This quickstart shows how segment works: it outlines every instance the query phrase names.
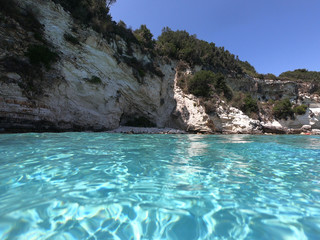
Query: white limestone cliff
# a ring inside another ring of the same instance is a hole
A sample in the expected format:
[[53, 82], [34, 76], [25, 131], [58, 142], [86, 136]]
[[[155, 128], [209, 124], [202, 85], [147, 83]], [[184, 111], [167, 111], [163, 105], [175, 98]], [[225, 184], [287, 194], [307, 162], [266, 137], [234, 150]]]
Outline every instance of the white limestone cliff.
[[[19, 72], [7, 72], [0, 68], [0, 77], [6, 80], [0, 82], [0, 131], [37, 131], [92, 130], [97, 131], [114, 129], [137, 117], [145, 117], [156, 126], [160, 128], [174, 128], [194, 132], [210, 133], [214, 132], [229, 133], [263, 133], [263, 127], [287, 128], [286, 129], [306, 127], [311, 129], [320, 129], [320, 100], [313, 98], [308, 100], [309, 107], [306, 115], [298, 116], [295, 120], [281, 121], [276, 121], [264, 123], [246, 116], [243, 112], [224, 103], [219, 106], [214, 114], [207, 114], [199, 99], [190, 94], [185, 94], [176, 84], [177, 79], [176, 62], [172, 61], [165, 62], [158, 57], [151, 60], [150, 56], [144, 54], [138, 49], [134, 48], [134, 57], [146, 64], [154, 61], [163, 74], [163, 78], [146, 72], [144, 77], [138, 81], [132, 68], [123, 62], [119, 62], [115, 56], [119, 46], [125, 51], [126, 45], [121, 38], [109, 42], [96, 32], [91, 29], [76, 24], [73, 19], [60, 5], [56, 5], [52, 1], [32, 0], [19, 1], [22, 8], [28, 8], [37, 9], [37, 16], [44, 27], [44, 36], [51, 44], [59, 54], [60, 58], [44, 76], [47, 81], [43, 86], [43, 93], [38, 96], [29, 97], [21, 86], [22, 76]], [[259, 98], [273, 98], [276, 94], [287, 95], [291, 98], [297, 98], [297, 86], [292, 83], [271, 82], [249, 79], [247, 85], [248, 91], [252, 91]], [[5, 25], [0, 25], [0, 37], [6, 41], [14, 44], [10, 51], [1, 48], [0, 58], [5, 59], [13, 52], [22, 55], [26, 50], [25, 42], [32, 41], [28, 32], [17, 25], [15, 31], [8, 30]], [[70, 44], [64, 37], [64, 33], [70, 33], [80, 41], [79, 45]], [[229, 83], [234, 89], [243, 88], [239, 82], [230, 80]], [[94, 76], [100, 78], [102, 83], [92, 83], [88, 80]], [[308, 93], [303, 99], [308, 99]], [[243, 80], [241, 84], [247, 84]]]
[[[64, 39], [63, 34], [70, 31], [74, 25], [73, 20], [60, 6], [48, 1], [26, 0], [24, 4], [26, 8], [37, 8], [39, 17], [45, 28], [45, 38], [59, 51], [60, 59], [53, 67], [52, 72], [58, 73], [62, 79], [45, 90], [45, 94], [39, 98], [31, 100], [24, 96], [23, 91], [16, 82], [1, 82], [0, 94], [1, 98], [0, 106], [3, 117], [14, 119], [21, 119], [21, 123], [27, 127], [27, 122], [38, 121], [56, 123], [56, 128], [71, 129], [75, 126], [85, 129], [97, 130], [102, 129], [112, 129], [118, 127], [123, 119], [141, 115], [147, 117], [158, 126], [162, 127], [170, 125], [170, 115], [175, 107], [175, 102], [173, 97], [174, 77], [175, 73], [172, 66], [167, 64], [161, 64], [161, 69], [165, 75], [163, 78], [147, 75], [143, 83], [139, 83], [132, 73], [132, 69], [123, 63], [118, 64], [115, 56], [115, 45], [109, 43], [97, 33], [90, 29], [83, 29], [79, 26], [78, 33], [72, 33], [81, 40], [81, 45], [73, 45]], [[101, 78], [101, 84], [94, 84], [87, 82], [93, 75]], [[7, 78], [19, 78], [16, 73], [8, 73]], [[135, 57], [147, 58], [137, 52]]]

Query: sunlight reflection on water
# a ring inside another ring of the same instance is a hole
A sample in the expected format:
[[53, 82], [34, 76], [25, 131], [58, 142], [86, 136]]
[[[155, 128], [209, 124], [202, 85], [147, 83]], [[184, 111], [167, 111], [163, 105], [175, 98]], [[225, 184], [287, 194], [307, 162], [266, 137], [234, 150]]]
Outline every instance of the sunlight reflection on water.
[[0, 171], [0, 239], [252, 239], [317, 239], [320, 235], [320, 136], [271, 136], [225, 135], [214, 136], [200, 135], [130, 135], [95, 133], [73, 133], [47, 134], [30, 134], [0, 135], [1, 166]]

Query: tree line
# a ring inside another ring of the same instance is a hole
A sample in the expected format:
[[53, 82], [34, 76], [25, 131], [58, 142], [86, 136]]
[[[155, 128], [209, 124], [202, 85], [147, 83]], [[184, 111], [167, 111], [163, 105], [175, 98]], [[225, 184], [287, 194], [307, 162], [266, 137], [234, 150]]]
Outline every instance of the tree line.
[[249, 62], [245, 61], [241, 61], [238, 57], [231, 53], [223, 47], [219, 47], [214, 44], [198, 39], [196, 35], [193, 35], [184, 30], [180, 30], [174, 31], [168, 27], [164, 27], [161, 34], [156, 41], [151, 32], [146, 25], [141, 25], [139, 29], [134, 30], [127, 28], [126, 24], [122, 21], [116, 22], [112, 20], [110, 13], [110, 8], [117, 0], [52, 0], [62, 5], [66, 10], [70, 12], [74, 19], [83, 24], [91, 26], [95, 30], [100, 33], [108, 39], [113, 38], [118, 35], [127, 42], [130, 50], [131, 44], [135, 44], [141, 47], [144, 51], [148, 52], [153, 56], [157, 55], [164, 56], [174, 59], [184, 61], [192, 65], [201, 65], [204, 70], [209, 70], [217, 73], [221, 73], [225, 75], [230, 74], [234, 77], [240, 77], [247, 75], [255, 78], [276, 80], [276, 79], [296, 81], [298, 80], [307, 81], [320, 82], [320, 72], [310, 71], [303, 69], [299, 69], [282, 73], [278, 77], [271, 73], [265, 74], [259, 74]]

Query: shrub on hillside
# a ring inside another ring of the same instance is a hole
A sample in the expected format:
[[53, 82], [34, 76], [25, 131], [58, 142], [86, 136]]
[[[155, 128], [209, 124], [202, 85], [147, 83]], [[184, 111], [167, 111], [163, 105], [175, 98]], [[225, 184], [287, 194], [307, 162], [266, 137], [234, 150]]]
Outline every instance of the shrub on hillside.
[[95, 84], [102, 84], [102, 80], [98, 77], [97, 76], [93, 76], [89, 79], [85, 79], [88, 83]]
[[218, 47], [213, 43], [209, 43], [205, 41], [197, 39], [196, 35], [191, 35], [185, 31], [174, 31], [167, 27], [162, 30], [162, 34], [158, 38], [156, 45], [156, 49], [158, 54], [179, 60], [183, 60], [191, 65], [200, 65], [204, 66], [207, 70], [211, 70], [215, 72], [219, 72], [232, 74], [243, 73], [242, 68], [240, 64], [241, 61], [228, 51], [222, 47]]
[[[17, 4], [18, 0], [0, 0], [0, 13], [1, 11], [4, 16], [7, 16], [13, 18], [24, 30], [28, 31], [33, 32], [35, 39], [39, 41], [44, 43], [46, 42], [43, 37], [43, 26], [39, 21], [37, 17], [38, 15], [35, 9], [28, 8], [23, 10]], [[12, 28], [15, 26], [11, 25], [10, 27]], [[3, 22], [5, 19], [7, 18], [3, 18]]]
[[247, 94], [243, 100], [243, 105], [242, 103], [241, 109], [246, 115], [250, 115], [252, 113], [258, 113], [259, 111], [258, 105], [256, 100], [252, 98], [253, 97], [249, 94]]
[[273, 114], [276, 119], [283, 119], [287, 120], [289, 117], [293, 119], [294, 117], [294, 112], [292, 108], [292, 105], [289, 99], [287, 97], [286, 99], [280, 100], [275, 102], [273, 109]]
[[206, 97], [204, 98], [210, 97], [211, 94], [215, 92], [227, 98], [228, 100], [232, 98], [232, 91], [226, 83], [225, 78], [223, 74], [216, 74], [211, 71], [207, 71], [203, 70], [198, 72], [192, 77], [182, 79], [187, 82], [187, 91], [192, 94], [198, 97]]
[[47, 69], [50, 69], [52, 63], [56, 62], [58, 59], [58, 54], [50, 50], [47, 46], [41, 45], [31, 45], [27, 50], [26, 55], [29, 59], [31, 64], [39, 65], [43, 64]]
[[116, 35], [122, 36], [120, 37], [125, 40], [128, 45], [128, 48], [130, 48], [130, 44], [133, 43], [140, 44], [130, 29], [127, 29], [124, 23], [122, 22], [119, 24], [113, 21], [111, 15], [109, 14], [110, 6], [116, 1], [110, 0], [105, 1], [101, 0], [52, 0], [56, 3], [60, 4], [65, 10], [69, 11], [73, 18], [78, 21], [78, 22], [87, 26], [91, 26], [94, 30], [100, 33], [108, 39], [115, 38]]
[[139, 29], [135, 30], [134, 33], [135, 36], [143, 47], [147, 48], [152, 49], [154, 48], [155, 42], [153, 39], [153, 35], [150, 30], [145, 26], [147, 25], [141, 25]]
[[238, 60], [238, 63], [244, 73], [249, 75], [250, 76], [254, 77], [258, 77], [258, 74], [255, 69], [250, 63], [246, 61], [242, 61]]
[[187, 80], [189, 81], [187, 85], [188, 87], [188, 91], [192, 94], [198, 97], [209, 97], [212, 91], [212, 87], [215, 82], [216, 77], [214, 73], [210, 71], [198, 71], [193, 77]]
[[309, 71], [306, 69], [297, 69], [293, 71], [289, 71], [281, 73], [279, 76], [280, 79], [294, 81], [304, 81], [318, 83], [320, 82], [320, 72], [314, 71]]
[[241, 110], [245, 114], [251, 117], [252, 118], [257, 118], [260, 111], [260, 109], [258, 105], [258, 101], [255, 99], [249, 94], [245, 94], [242, 92], [234, 92], [234, 95], [231, 102], [230, 101], [231, 106], [232, 106]]
[[69, 42], [73, 44], [74, 45], [80, 45], [80, 43], [78, 39], [69, 33], [65, 33], [64, 35], [64, 39]]
[[243, 102], [244, 99], [246, 95], [242, 92], [238, 91], [235, 91], [233, 95], [232, 101], [229, 104], [233, 107], [240, 109], [241, 109]]
[[206, 113], [208, 114], [212, 114], [216, 112], [217, 106], [213, 98], [211, 98], [205, 101], [202, 101], [200, 102], [201, 104], [204, 108]]
[[233, 93], [231, 89], [226, 83], [225, 78], [223, 74], [217, 74], [214, 76], [216, 76], [214, 84], [214, 87], [218, 94], [223, 94], [223, 95], [227, 100], [231, 100], [233, 96]]
[[6, 57], [1, 59], [0, 62], [0, 66], [3, 67], [6, 72], [14, 72], [20, 75], [22, 79], [22, 81], [17, 81], [18, 85], [23, 91], [24, 95], [25, 93], [27, 97], [30, 97], [41, 94], [43, 91], [43, 85], [40, 83], [43, 83], [43, 73], [40, 67], [41, 66], [36, 66], [32, 65], [26, 60], [20, 57]]
[[147, 73], [154, 74], [159, 77], [163, 77], [164, 75], [159, 67], [156, 66], [154, 62], [145, 63], [142, 61], [140, 59], [140, 62], [137, 58], [133, 57], [122, 56], [122, 60], [129, 66], [132, 67], [134, 76], [135, 76], [138, 81], [141, 81], [141, 78], [144, 78], [146, 74]]
[[264, 74], [264, 79], [269, 80], [276, 80], [277, 78], [274, 74], [268, 73], [269, 74]]
[[308, 107], [306, 107], [308, 106], [303, 104], [301, 105], [295, 106], [293, 109], [294, 113], [298, 115], [303, 115], [305, 114]]

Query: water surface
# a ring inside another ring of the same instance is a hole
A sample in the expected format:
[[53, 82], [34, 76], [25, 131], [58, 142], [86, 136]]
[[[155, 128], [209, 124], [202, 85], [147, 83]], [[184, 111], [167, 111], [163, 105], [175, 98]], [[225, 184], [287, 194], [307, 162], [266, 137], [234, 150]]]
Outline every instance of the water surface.
[[201, 135], [129, 135], [98, 133], [51, 133], [37, 134], [22, 134], [0, 135], [0, 239], [157, 239], [255, 239], [259, 240], [284, 239], [320, 239], [320, 136], [266, 136], [232, 135], [209, 136]]

